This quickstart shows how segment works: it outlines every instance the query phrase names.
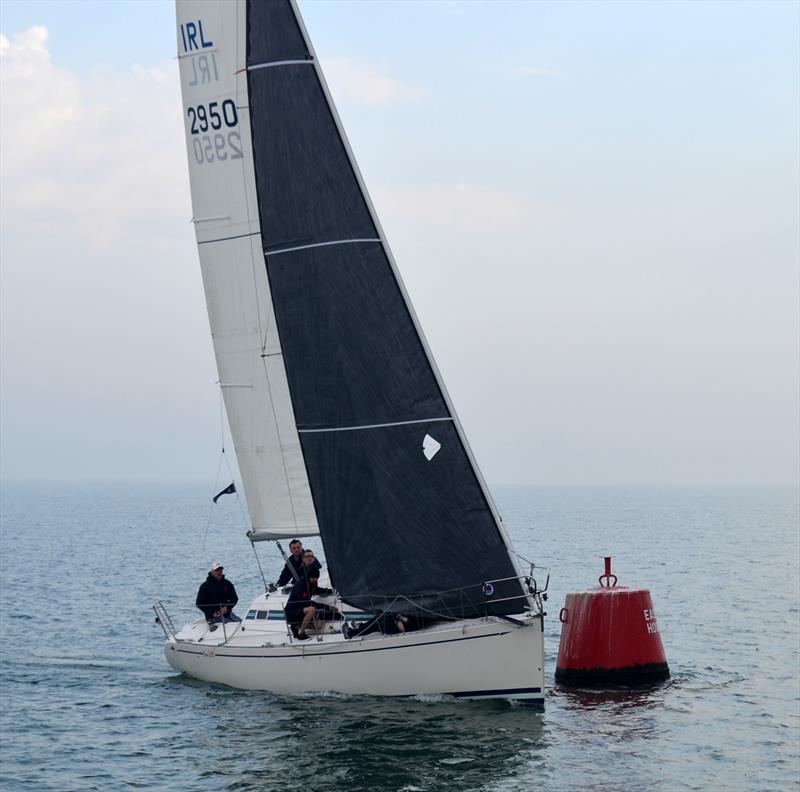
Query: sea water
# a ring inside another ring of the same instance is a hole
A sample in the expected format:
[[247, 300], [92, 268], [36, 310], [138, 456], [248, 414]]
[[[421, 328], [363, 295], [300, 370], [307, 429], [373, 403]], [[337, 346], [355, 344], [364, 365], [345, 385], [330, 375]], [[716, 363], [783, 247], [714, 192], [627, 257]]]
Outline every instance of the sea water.
[[[544, 713], [502, 701], [396, 700], [332, 695], [282, 696], [229, 689], [178, 676], [166, 663], [150, 604], [163, 598], [179, 623], [194, 617], [193, 599], [211, 561], [222, 561], [245, 606], [262, 586], [257, 562], [243, 534], [247, 522], [235, 495], [210, 505], [211, 487], [192, 484], [4, 483], [2, 495], [2, 700], [0, 708], [0, 785], [3, 790], [382, 790], [795, 790], [800, 787], [799, 598], [800, 546], [796, 489], [496, 489], [497, 503], [518, 552], [536, 563], [540, 586], [550, 572], [545, 640], [547, 693]], [[645, 691], [571, 690], [554, 685], [559, 629], [558, 613], [567, 592], [596, 584], [604, 555], [612, 555], [620, 584], [650, 588], [672, 674], [670, 681]], [[267, 580], [275, 577], [281, 563], [273, 545], [258, 547]]]

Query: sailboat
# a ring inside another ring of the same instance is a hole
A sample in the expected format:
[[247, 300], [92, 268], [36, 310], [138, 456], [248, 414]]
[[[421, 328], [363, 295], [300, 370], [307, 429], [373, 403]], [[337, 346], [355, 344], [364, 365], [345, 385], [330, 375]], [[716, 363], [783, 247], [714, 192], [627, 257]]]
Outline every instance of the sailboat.
[[[306, 641], [300, 641], [284, 621], [285, 592], [266, 590], [254, 599], [244, 620], [212, 631], [203, 617], [176, 630], [161, 602], [154, 606], [166, 633], [165, 656], [172, 667], [199, 679], [240, 688], [287, 693], [332, 692], [388, 696], [439, 695], [543, 702], [543, 590], [515, 553], [474, 458], [415, 315], [349, 145], [295, 0], [177, 0], [177, 38], [195, 231], [220, 382], [251, 522], [250, 542], [318, 536], [323, 544], [334, 605], [345, 618], [328, 622]], [[379, 614], [415, 619], [418, 629], [392, 633], [378, 630], [351, 636], [342, 626], [359, 617], [364, 625]]]

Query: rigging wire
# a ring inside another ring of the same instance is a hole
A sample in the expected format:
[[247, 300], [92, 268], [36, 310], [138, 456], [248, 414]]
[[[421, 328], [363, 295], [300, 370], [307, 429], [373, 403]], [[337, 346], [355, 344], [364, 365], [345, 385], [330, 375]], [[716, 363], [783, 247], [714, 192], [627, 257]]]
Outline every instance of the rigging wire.
[[[236, 497], [236, 501], [239, 507], [242, 520], [245, 530], [249, 529], [248, 517], [242, 500], [239, 494], [239, 489], [237, 488], [235, 493]], [[228, 460], [228, 458], [223, 448], [222, 455], [225, 460], [228, 472], [232, 481], [236, 481]]]
[[224, 422], [224, 407], [223, 398], [222, 381], [218, 379], [217, 383], [219, 387], [219, 421], [220, 445], [221, 451], [224, 455], [225, 449]]
[[251, 539], [251, 546], [253, 550], [256, 560], [260, 574], [264, 588], [265, 593], [269, 592], [268, 591], [268, 587], [263, 570], [258, 554], [256, 550], [255, 544]]
[[[214, 484], [213, 492], [215, 493], [219, 490], [220, 482], [220, 472], [224, 461], [231, 481], [235, 484], [236, 480], [226, 454], [225, 443], [223, 390], [219, 381], [219, 427], [220, 437], [219, 441], [220, 453]], [[215, 505], [213, 498], [208, 510], [201, 546], [201, 550], [205, 553], [207, 539]], [[239, 488], [235, 489], [236, 501], [239, 507], [243, 525], [247, 531], [248, 520], [246, 512], [239, 494]]]
[[[224, 459], [231, 481], [235, 483], [236, 479], [226, 454], [225, 444], [224, 419], [224, 405], [222, 385], [220, 380], [219, 397], [220, 429], [220, 438], [221, 460]], [[249, 524], [247, 515], [239, 493], [239, 487], [235, 491], [237, 506], [238, 504], [241, 513], [243, 526], [248, 530]]]
[[[200, 545], [202, 552], [204, 553], [206, 549], [206, 545], [207, 537], [215, 504], [212, 500], [209, 506], [202, 541]], [[214, 492], [217, 491], [219, 484], [219, 476], [222, 464], [223, 455], [220, 456], [218, 463], [214, 486]]]

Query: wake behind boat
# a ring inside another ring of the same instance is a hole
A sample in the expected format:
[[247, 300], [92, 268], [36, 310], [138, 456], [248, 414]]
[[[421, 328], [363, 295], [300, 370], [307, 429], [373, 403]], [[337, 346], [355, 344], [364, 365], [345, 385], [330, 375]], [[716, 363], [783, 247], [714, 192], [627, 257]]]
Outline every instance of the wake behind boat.
[[[176, 631], [162, 605], [155, 608], [167, 636], [165, 652], [170, 665], [197, 678], [243, 688], [290, 692], [334, 691], [378, 695], [447, 694], [466, 697], [501, 697], [543, 701], [543, 608], [532, 568], [523, 573], [472, 454], [417, 321], [351, 151], [294, 0], [177, 0], [178, 46], [195, 229], [220, 380], [252, 525], [250, 542], [319, 535], [325, 550], [333, 593], [331, 603], [345, 618], [326, 623], [307, 641], [300, 641], [284, 620], [285, 595], [269, 591], [254, 600], [244, 621], [211, 631], [203, 618]], [[381, 618], [383, 625], [405, 620], [417, 628], [403, 632], [343, 630]]]

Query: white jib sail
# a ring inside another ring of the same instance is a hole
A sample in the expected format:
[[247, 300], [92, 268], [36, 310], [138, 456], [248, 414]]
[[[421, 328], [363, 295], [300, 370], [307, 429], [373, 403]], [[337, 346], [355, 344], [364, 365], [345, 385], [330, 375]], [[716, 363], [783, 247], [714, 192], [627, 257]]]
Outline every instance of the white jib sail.
[[246, 0], [213, 3], [197, 0], [177, 0], [178, 49], [194, 223], [218, 372], [253, 529], [251, 537], [257, 540], [319, 533], [305, 466], [296, 428], [274, 315], [261, 242], [249, 120], [246, 61]]

